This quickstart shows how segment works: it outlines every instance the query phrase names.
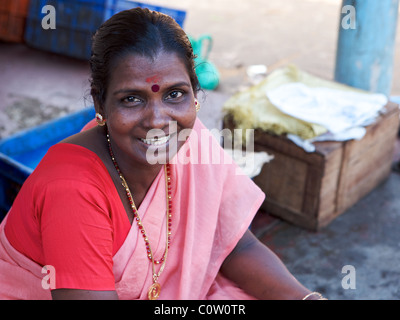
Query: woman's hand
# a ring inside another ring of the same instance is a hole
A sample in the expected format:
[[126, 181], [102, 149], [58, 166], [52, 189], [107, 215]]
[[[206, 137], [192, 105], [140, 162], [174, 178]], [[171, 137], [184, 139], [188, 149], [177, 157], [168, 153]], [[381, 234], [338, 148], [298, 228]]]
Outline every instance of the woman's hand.
[[221, 268], [223, 275], [234, 282], [241, 288], [249, 294], [259, 299], [293, 300], [297, 299], [301, 301], [310, 291], [298, 282], [281, 261], [270, 249], [263, 244], [248, 230], [231, 253], [225, 260]]

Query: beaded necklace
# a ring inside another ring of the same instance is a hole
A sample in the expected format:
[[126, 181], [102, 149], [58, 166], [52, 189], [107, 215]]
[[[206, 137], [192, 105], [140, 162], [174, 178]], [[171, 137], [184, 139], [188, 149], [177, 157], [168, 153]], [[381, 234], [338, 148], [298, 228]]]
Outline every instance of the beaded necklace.
[[[146, 247], [148, 259], [152, 262], [153, 283], [148, 290], [148, 296], [149, 300], [157, 300], [161, 291], [161, 286], [158, 282], [158, 279], [164, 269], [171, 240], [171, 234], [172, 218], [171, 211], [172, 207], [171, 200], [171, 189], [170, 168], [169, 164], [164, 164], [164, 169], [166, 188], [166, 244], [164, 253], [161, 259], [155, 261], [151, 248], [150, 243], [135, 204], [128, 185], [115, 159], [111, 146], [109, 133], [107, 131], [107, 138], [110, 155], [115, 168], [121, 180], [122, 185], [126, 192], [127, 197], [131, 206], [134, 218], [143, 237]], [[157, 274], [155, 271], [155, 265], [162, 264]]]

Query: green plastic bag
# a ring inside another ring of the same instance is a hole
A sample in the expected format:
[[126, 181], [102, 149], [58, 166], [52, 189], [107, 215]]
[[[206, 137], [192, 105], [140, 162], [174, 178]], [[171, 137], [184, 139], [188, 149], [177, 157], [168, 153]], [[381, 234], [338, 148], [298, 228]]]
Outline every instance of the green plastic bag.
[[189, 39], [192, 45], [195, 56], [196, 54], [195, 63], [195, 69], [200, 85], [202, 89], [210, 90], [214, 90], [218, 86], [220, 77], [219, 73], [215, 65], [208, 60], [209, 54], [212, 48], [212, 36], [205, 34], [196, 39], [190, 36], [189, 35]]

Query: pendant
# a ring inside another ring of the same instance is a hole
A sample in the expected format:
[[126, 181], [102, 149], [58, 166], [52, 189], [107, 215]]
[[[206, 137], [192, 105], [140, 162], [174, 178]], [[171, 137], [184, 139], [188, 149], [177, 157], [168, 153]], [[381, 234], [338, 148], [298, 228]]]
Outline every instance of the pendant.
[[161, 290], [161, 285], [159, 283], [155, 282], [150, 287], [148, 291], [148, 299], [151, 300], [157, 300], [160, 294]]

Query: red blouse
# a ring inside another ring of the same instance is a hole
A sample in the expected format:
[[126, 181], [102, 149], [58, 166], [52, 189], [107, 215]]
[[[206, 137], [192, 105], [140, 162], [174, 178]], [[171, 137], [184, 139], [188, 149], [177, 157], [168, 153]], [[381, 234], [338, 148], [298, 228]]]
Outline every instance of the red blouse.
[[5, 231], [7, 238], [14, 248], [40, 265], [53, 265], [56, 273], [56, 288], [84, 289], [89, 290], [115, 290], [115, 281], [113, 271], [113, 257], [123, 243], [131, 226], [118, 193], [106, 168], [98, 156], [86, 148], [71, 144], [61, 143], [53, 146], [25, 182], [18, 195], [9, 213]]

